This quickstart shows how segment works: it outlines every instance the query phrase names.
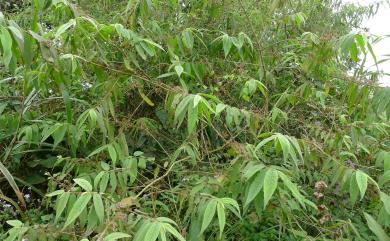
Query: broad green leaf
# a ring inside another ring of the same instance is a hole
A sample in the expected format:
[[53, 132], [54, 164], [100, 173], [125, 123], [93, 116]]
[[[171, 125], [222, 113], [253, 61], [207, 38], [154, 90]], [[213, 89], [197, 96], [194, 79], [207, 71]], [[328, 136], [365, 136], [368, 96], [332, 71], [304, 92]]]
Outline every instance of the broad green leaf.
[[225, 56], [225, 59], [228, 55], [232, 46], [232, 42], [230, 37], [229, 36], [225, 34], [222, 38], [223, 43], [223, 47]]
[[48, 194], [46, 194], [47, 197], [51, 197], [59, 195], [65, 192], [63, 191], [65, 190], [57, 190]]
[[378, 184], [379, 186], [383, 186], [386, 182], [390, 181], [390, 170], [386, 171], [383, 175], [382, 174], [379, 178]]
[[186, 241], [184, 237], [171, 225], [168, 223], [164, 223], [163, 225], [166, 230], [180, 241]]
[[368, 226], [373, 233], [378, 237], [380, 241], [390, 241], [390, 238], [383, 229], [375, 220], [372, 216], [365, 212], [364, 211], [364, 215], [367, 221]]
[[390, 214], [390, 196], [383, 192], [380, 192], [380, 198], [383, 203], [385, 209], [388, 214]]
[[218, 201], [217, 208], [218, 220], [219, 224], [220, 234], [220, 239], [222, 236], [226, 221], [225, 212], [223, 203], [219, 202]]
[[70, 195], [70, 193], [68, 192], [64, 192], [59, 196], [57, 200], [55, 209], [56, 211], [55, 222], [57, 222], [59, 218], [65, 209], [67, 205]]
[[285, 162], [290, 154], [290, 144], [287, 138], [283, 135], [278, 133], [277, 136], [277, 138], [282, 149], [283, 154], [283, 158]]
[[80, 178], [77, 178], [75, 179], [72, 180], [86, 191], [89, 192], [93, 191], [92, 190], [92, 186], [87, 180]]
[[18, 220], [10, 220], [6, 221], [6, 223], [13, 227], [20, 227], [24, 224], [20, 221]]
[[184, 68], [180, 65], [175, 65], [174, 70], [175, 68], [176, 73], [178, 76], [179, 78], [181, 76], [184, 71]]
[[154, 241], [158, 238], [161, 227], [161, 224], [158, 222], [152, 222], [148, 229], [148, 230], [144, 238], [144, 241]]
[[70, 28], [75, 26], [76, 24], [76, 20], [74, 19], [69, 20], [67, 23], [66, 23], [60, 26], [57, 30], [55, 34], [55, 38], [59, 38], [59, 36], [61, 36], [64, 32]]
[[352, 174], [349, 181], [349, 190], [351, 202], [352, 206], [353, 205], [355, 204], [359, 194], [359, 189], [356, 178], [356, 174]]
[[56, 147], [63, 139], [67, 130], [67, 128], [66, 124], [61, 124], [52, 134], [52, 136], [54, 140], [54, 146], [52, 147]]
[[111, 144], [107, 146], [110, 157], [114, 165], [114, 167], [117, 159], [117, 153], [113, 145]]
[[108, 148], [108, 145], [103, 145], [105, 146], [102, 146], [96, 149], [91, 153], [87, 156], [90, 157], [99, 153]]
[[305, 208], [305, 199], [299, 191], [296, 185], [290, 181], [290, 179], [283, 173], [279, 171], [278, 170], [278, 174], [279, 176], [282, 180], [284, 184], [290, 191], [295, 199], [300, 203], [303, 208]]
[[193, 48], [194, 40], [194, 38], [191, 30], [189, 29], [185, 29], [182, 33], [182, 40], [186, 48], [191, 49]]
[[224, 202], [225, 207], [229, 207], [230, 206], [234, 208], [235, 209], [231, 209], [236, 211], [234, 212], [239, 218], [240, 216], [240, 208], [236, 200], [235, 200], [231, 198], [221, 198], [218, 200], [222, 202], [223, 204]]
[[365, 194], [367, 187], [368, 181], [367, 174], [359, 170], [356, 173], [356, 178], [357, 184], [359, 188], [361, 196], [361, 200], [362, 200]]
[[210, 200], [209, 200], [204, 211], [201, 228], [200, 234], [198, 235], [201, 235], [209, 225], [211, 222], [215, 214], [217, 204], [217, 200], [213, 199], [212, 199]]
[[92, 194], [90, 193], [83, 193], [76, 201], [73, 206], [69, 213], [69, 214], [64, 225], [64, 229], [65, 228], [75, 221], [80, 215], [86, 207], [91, 199], [92, 198]]
[[101, 195], [97, 193], [94, 193], [93, 196], [93, 201], [96, 214], [98, 217], [101, 224], [105, 223], [104, 222], [104, 213], [105, 211], [104, 206]]
[[250, 183], [247, 195], [244, 206], [248, 206], [259, 193], [263, 187], [264, 183], [265, 175], [267, 172], [268, 171], [260, 171], [251, 179], [251, 183]]
[[113, 241], [124, 238], [130, 238], [131, 236], [125, 233], [119, 232], [115, 232], [113, 233], [108, 234], [110, 235], [105, 236], [104, 241]]
[[9, 32], [6, 28], [2, 27], [0, 33], [0, 38], [2, 46], [3, 52], [3, 60], [4, 64], [8, 69], [12, 58], [12, 38]]
[[202, 100], [202, 97], [199, 95], [195, 95], [193, 101], [193, 107], [196, 108], [201, 100]]
[[191, 105], [189, 105], [188, 108], [188, 123], [187, 121], [188, 127], [188, 131], [189, 135], [193, 133], [196, 128], [198, 121], [198, 108]]
[[105, 173], [104, 173], [100, 182], [99, 188], [100, 192], [104, 193], [106, 190], [108, 184], [109, 178], [110, 176], [108, 172], [107, 172]]
[[278, 181], [278, 174], [277, 170], [273, 169], [274, 168], [269, 168], [266, 172], [264, 179], [263, 189], [264, 195], [264, 208], [265, 208], [271, 198], [277, 187]]

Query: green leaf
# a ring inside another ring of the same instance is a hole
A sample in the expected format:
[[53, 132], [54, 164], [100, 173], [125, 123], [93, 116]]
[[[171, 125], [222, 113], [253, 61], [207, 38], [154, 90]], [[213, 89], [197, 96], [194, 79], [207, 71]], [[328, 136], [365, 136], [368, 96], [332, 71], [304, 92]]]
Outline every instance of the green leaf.
[[92, 194], [90, 193], [83, 193], [76, 201], [73, 206], [69, 213], [69, 214], [64, 225], [64, 229], [65, 228], [75, 221], [80, 215], [86, 207], [92, 197]]
[[356, 174], [352, 174], [350, 177], [349, 184], [349, 190], [352, 207], [355, 204], [359, 194], [359, 189], [356, 178]]
[[232, 42], [230, 38], [226, 33], [225, 35], [223, 35], [222, 39], [223, 43], [223, 47], [225, 56], [225, 59], [228, 55], [232, 46]]
[[104, 241], [112, 241], [124, 238], [130, 238], [131, 236], [125, 233], [119, 232], [115, 232], [113, 233], [112, 233], [108, 235], [104, 238]]
[[239, 214], [238, 217], [240, 217], [240, 208], [236, 200], [235, 200], [231, 198], [220, 198], [222, 199], [218, 199], [223, 202], [225, 206], [230, 206], [234, 207], [234, 208], [237, 212]]
[[201, 230], [199, 235], [201, 235], [209, 225], [211, 222], [215, 214], [217, 204], [217, 200], [213, 199], [211, 199], [207, 204], [207, 205], [204, 212], [202, 221]]
[[192, 32], [190, 29], [185, 29], [182, 33], [182, 40], [186, 48], [191, 49], [193, 48], [194, 40]]
[[3, 61], [6, 68], [10, 68], [9, 67], [12, 57], [12, 38], [9, 32], [6, 28], [2, 27], [0, 33], [0, 39], [2, 44], [3, 54]]
[[218, 220], [219, 224], [220, 234], [220, 239], [222, 236], [226, 221], [225, 212], [223, 203], [219, 202], [218, 201], [217, 208]]
[[251, 182], [248, 191], [247, 198], [246, 196], [244, 207], [248, 206], [250, 202], [252, 202], [255, 197], [256, 197], [263, 187], [264, 183], [265, 175], [267, 172], [268, 171], [261, 171], [255, 175], [254, 178], [251, 179]]
[[98, 217], [101, 224], [105, 223], [104, 222], [104, 206], [101, 195], [97, 193], [94, 193], [93, 196], [93, 201], [96, 214]]
[[279, 176], [282, 180], [284, 184], [290, 191], [295, 199], [300, 203], [302, 207], [305, 207], [305, 199], [299, 191], [297, 185], [291, 182], [289, 178], [283, 173], [279, 171], [278, 170], [278, 174]]
[[367, 221], [368, 226], [373, 233], [378, 237], [380, 241], [390, 241], [390, 238], [383, 229], [375, 220], [372, 216], [365, 212], [364, 211], [364, 215]]
[[180, 77], [183, 72], [184, 72], [184, 68], [180, 65], [175, 65], [175, 67], [174, 68], [178, 76]]
[[56, 128], [56, 129], [52, 134], [53, 140], [54, 138], [54, 143], [53, 148], [57, 146], [63, 139], [67, 130], [67, 126], [64, 124], [62, 124]]
[[390, 181], [390, 170], [386, 171], [385, 172], [385, 173], [379, 177], [378, 185], [381, 186], [383, 186], [386, 182]]
[[6, 221], [6, 223], [13, 227], [20, 227], [24, 224], [20, 221], [18, 220], [10, 220]]
[[198, 108], [191, 105], [189, 105], [188, 108], [188, 133], [189, 135], [193, 133], [196, 128], [198, 121]]
[[202, 99], [203, 98], [199, 95], [195, 95], [193, 101], [193, 106], [194, 108], [198, 106], [199, 103]]
[[144, 241], [155, 241], [158, 237], [161, 228], [161, 224], [158, 222], [152, 222], [148, 229], [148, 230], [144, 238]]
[[367, 174], [359, 170], [356, 173], [356, 178], [357, 184], [359, 188], [361, 196], [361, 200], [362, 200], [365, 194], [367, 187], [368, 181]]
[[48, 194], [46, 194], [47, 197], [51, 197], [59, 195], [65, 192], [63, 191], [65, 190], [57, 190]]
[[277, 135], [276, 133], [277, 137], [277, 138], [282, 149], [283, 155], [283, 160], [286, 161], [290, 153], [290, 144], [287, 138], [283, 135], [278, 133]]
[[104, 173], [100, 182], [99, 188], [100, 192], [104, 193], [106, 190], [108, 184], [109, 178], [110, 176], [108, 172], [107, 172], [105, 173]]
[[113, 145], [111, 144], [110, 144], [107, 146], [110, 157], [114, 165], [114, 167], [117, 159], [117, 154], [115, 149]]
[[57, 222], [59, 218], [65, 209], [69, 199], [70, 195], [70, 193], [68, 192], [63, 192], [58, 198], [56, 204], [56, 209], [55, 207], [56, 213], [55, 222]]
[[102, 146], [96, 149], [91, 153], [87, 156], [90, 157], [97, 154], [101, 152], [107, 148], [108, 148], [108, 145], [103, 145], [105, 146]]
[[70, 20], [66, 23], [60, 26], [57, 30], [55, 34], [55, 37], [56, 39], [60, 37], [58, 36], [61, 36], [65, 31], [71, 27], [74, 27], [76, 24], [76, 20], [74, 19], [72, 19]]
[[75, 179], [72, 180], [86, 191], [89, 192], [93, 191], [92, 190], [92, 186], [87, 180], [80, 178], [77, 178]]
[[182, 241], [186, 241], [182, 235], [171, 225], [168, 223], [164, 223], [163, 225], [166, 230], [171, 234], [177, 238], [178, 240]]
[[390, 196], [384, 193], [385, 192], [380, 192], [380, 198], [383, 203], [385, 209], [388, 214], [390, 214]]
[[278, 181], [278, 174], [277, 170], [270, 168], [266, 171], [266, 173], [264, 179], [263, 189], [264, 193], [264, 208], [265, 208], [271, 198], [277, 187]]

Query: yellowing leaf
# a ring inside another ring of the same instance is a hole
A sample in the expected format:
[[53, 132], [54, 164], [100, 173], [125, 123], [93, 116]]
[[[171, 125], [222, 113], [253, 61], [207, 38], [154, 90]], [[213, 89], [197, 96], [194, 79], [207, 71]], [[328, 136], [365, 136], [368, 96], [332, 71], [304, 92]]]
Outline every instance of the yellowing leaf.
[[139, 87], [138, 91], [143, 100], [149, 105], [152, 106], [156, 105], [143, 93], [143, 92]]

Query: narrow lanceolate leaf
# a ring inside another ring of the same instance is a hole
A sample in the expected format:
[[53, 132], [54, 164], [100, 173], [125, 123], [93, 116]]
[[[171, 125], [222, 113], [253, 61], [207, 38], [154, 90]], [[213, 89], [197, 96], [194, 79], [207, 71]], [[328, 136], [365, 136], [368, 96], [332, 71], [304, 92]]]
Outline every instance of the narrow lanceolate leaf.
[[8, 68], [12, 58], [12, 38], [9, 32], [6, 28], [2, 27], [0, 33], [0, 38], [2, 46], [3, 52], [3, 59], [4, 65]]
[[69, 213], [69, 214], [64, 225], [64, 229], [65, 228], [75, 221], [80, 215], [86, 207], [92, 197], [92, 194], [90, 193], [83, 193], [76, 201], [73, 206]]
[[384, 231], [380, 224], [378, 224], [372, 216], [367, 213], [364, 212], [364, 215], [367, 221], [368, 226], [373, 233], [378, 237], [378, 240], [383, 241], [390, 241], [390, 237], [387, 235], [385, 229]]
[[117, 158], [117, 154], [115, 149], [113, 145], [109, 144], [111, 145], [108, 145], [108, 151], [111, 159], [114, 165], [116, 162]]
[[99, 221], [102, 225], [104, 222], [104, 206], [101, 195], [97, 193], [94, 193], [93, 196], [93, 201], [95, 210], [97, 215], [99, 219]]
[[223, 232], [226, 221], [225, 212], [223, 203], [219, 202], [218, 201], [217, 208], [218, 220], [219, 224], [220, 234], [220, 239], [222, 236]]
[[158, 238], [161, 227], [161, 224], [158, 222], [152, 222], [152, 224], [150, 225], [144, 238], [144, 241], [154, 241]]
[[209, 225], [211, 222], [215, 214], [217, 202], [217, 200], [213, 199], [208, 202], [204, 212], [203, 217], [200, 234], [198, 235], [201, 235]]
[[267, 170], [267, 171], [264, 178], [263, 188], [264, 194], [264, 208], [265, 208], [271, 198], [277, 187], [278, 179], [278, 174], [277, 170], [271, 168]]
[[48, 194], [46, 194], [47, 197], [51, 197], [59, 195], [65, 192], [63, 191], [65, 190], [57, 190]]
[[188, 108], [188, 123], [187, 121], [188, 129], [188, 133], [189, 135], [193, 133], [197, 126], [198, 120], [198, 108], [191, 105], [189, 105]]
[[278, 138], [277, 138], [282, 149], [283, 155], [283, 160], [286, 161], [290, 153], [290, 144], [287, 138], [281, 134], [277, 134]]
[[55, 222], [57, 222], [59, 218], [65, 209], [66, 206], [70, 196], [70, 193], [68, 192], [64, 192], [58, 197], [56, 205], [56, 213]]
[[74, 19], [69, 20], [67, 23], [66, 23], [62, 25], [58, 28], [56, 33], [55, 34], [55, 38], [57, 38], [63, 34], [66, 30], [76, 25], [76, 20]]
[[223, 202], [221, 203], [225, 203], [223, 204], [228, 207], [230, 206], [234, 208], [235, 209], [230, 209], [238, 216], [236, 217], [241, 217], [240, 214], [240, 208], [236, 200], [235, 200], [231, 198], [222, 198], [219, 200]]
[[380, 193], [380, 198], [383, 203], [385, 209], [388, 214], [390, 215], [390, 196], [383, 192]]
[[89, 192], [93, 191], [92, 190], [92, 186], [87, 180], [80, 178], [77, 178], [75, 179], [72, 180], [86, 191]]
[[104, 238], [104, 241], [113, 241], [118, 240], [123, 238], [127, 238], [131, 237], [131, 236], [125, 233], [119, 232], [115, 232], [113, 233], [112, 233], [108, 235]]
[[222, 38], [223, 44], [223, 46], [225, 57], [227, 57], [229, 53], [232, 46], [232, 42], [229, 36], [225, 34]]
[[262, 171], [258, 173], [257, 173], [254, 178], [251, 179], [251, 182], [248, 191], [248, 193], [246, 197], [244, 206], [248, 206], [250, 202], [254, 201], [253, 200], [259, 193], [263, 187], [266, 171]]
[[361, 197], [362, 200], [364, 196], [367, 188], [367, 183], [368, 181], [367, 174], [359, 170], [356, 173], [356, 179], [358, 187], [360, 191]]
[[171, 225], [168, 223], [164, 223], [163, 225], [166, 230], [176, 238], [180, 241], [186, 241], [184, 237]]

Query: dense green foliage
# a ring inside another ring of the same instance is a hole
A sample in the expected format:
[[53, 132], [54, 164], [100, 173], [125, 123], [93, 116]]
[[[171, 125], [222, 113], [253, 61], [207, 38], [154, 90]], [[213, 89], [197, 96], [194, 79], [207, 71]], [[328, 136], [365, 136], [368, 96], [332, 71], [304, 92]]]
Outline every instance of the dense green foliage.
[[13, 5], [3, 5], [0, 14], [0, 172], [0, 240], [133, 240], [137, 241], [174, 240], [389, 240], [390, 220], [390, 90], [377, 86], [378, 72], [365, 70], [367, 57], [376, 58], [371, 46], [380, 39], [369, 35], [360, 27], [364, 18], [372, 16], [379, 5], [364, 7], [342, 4], [336, 0], [181, 0], [77, 0], [35, 0], [31, 1], [14, 1]]

